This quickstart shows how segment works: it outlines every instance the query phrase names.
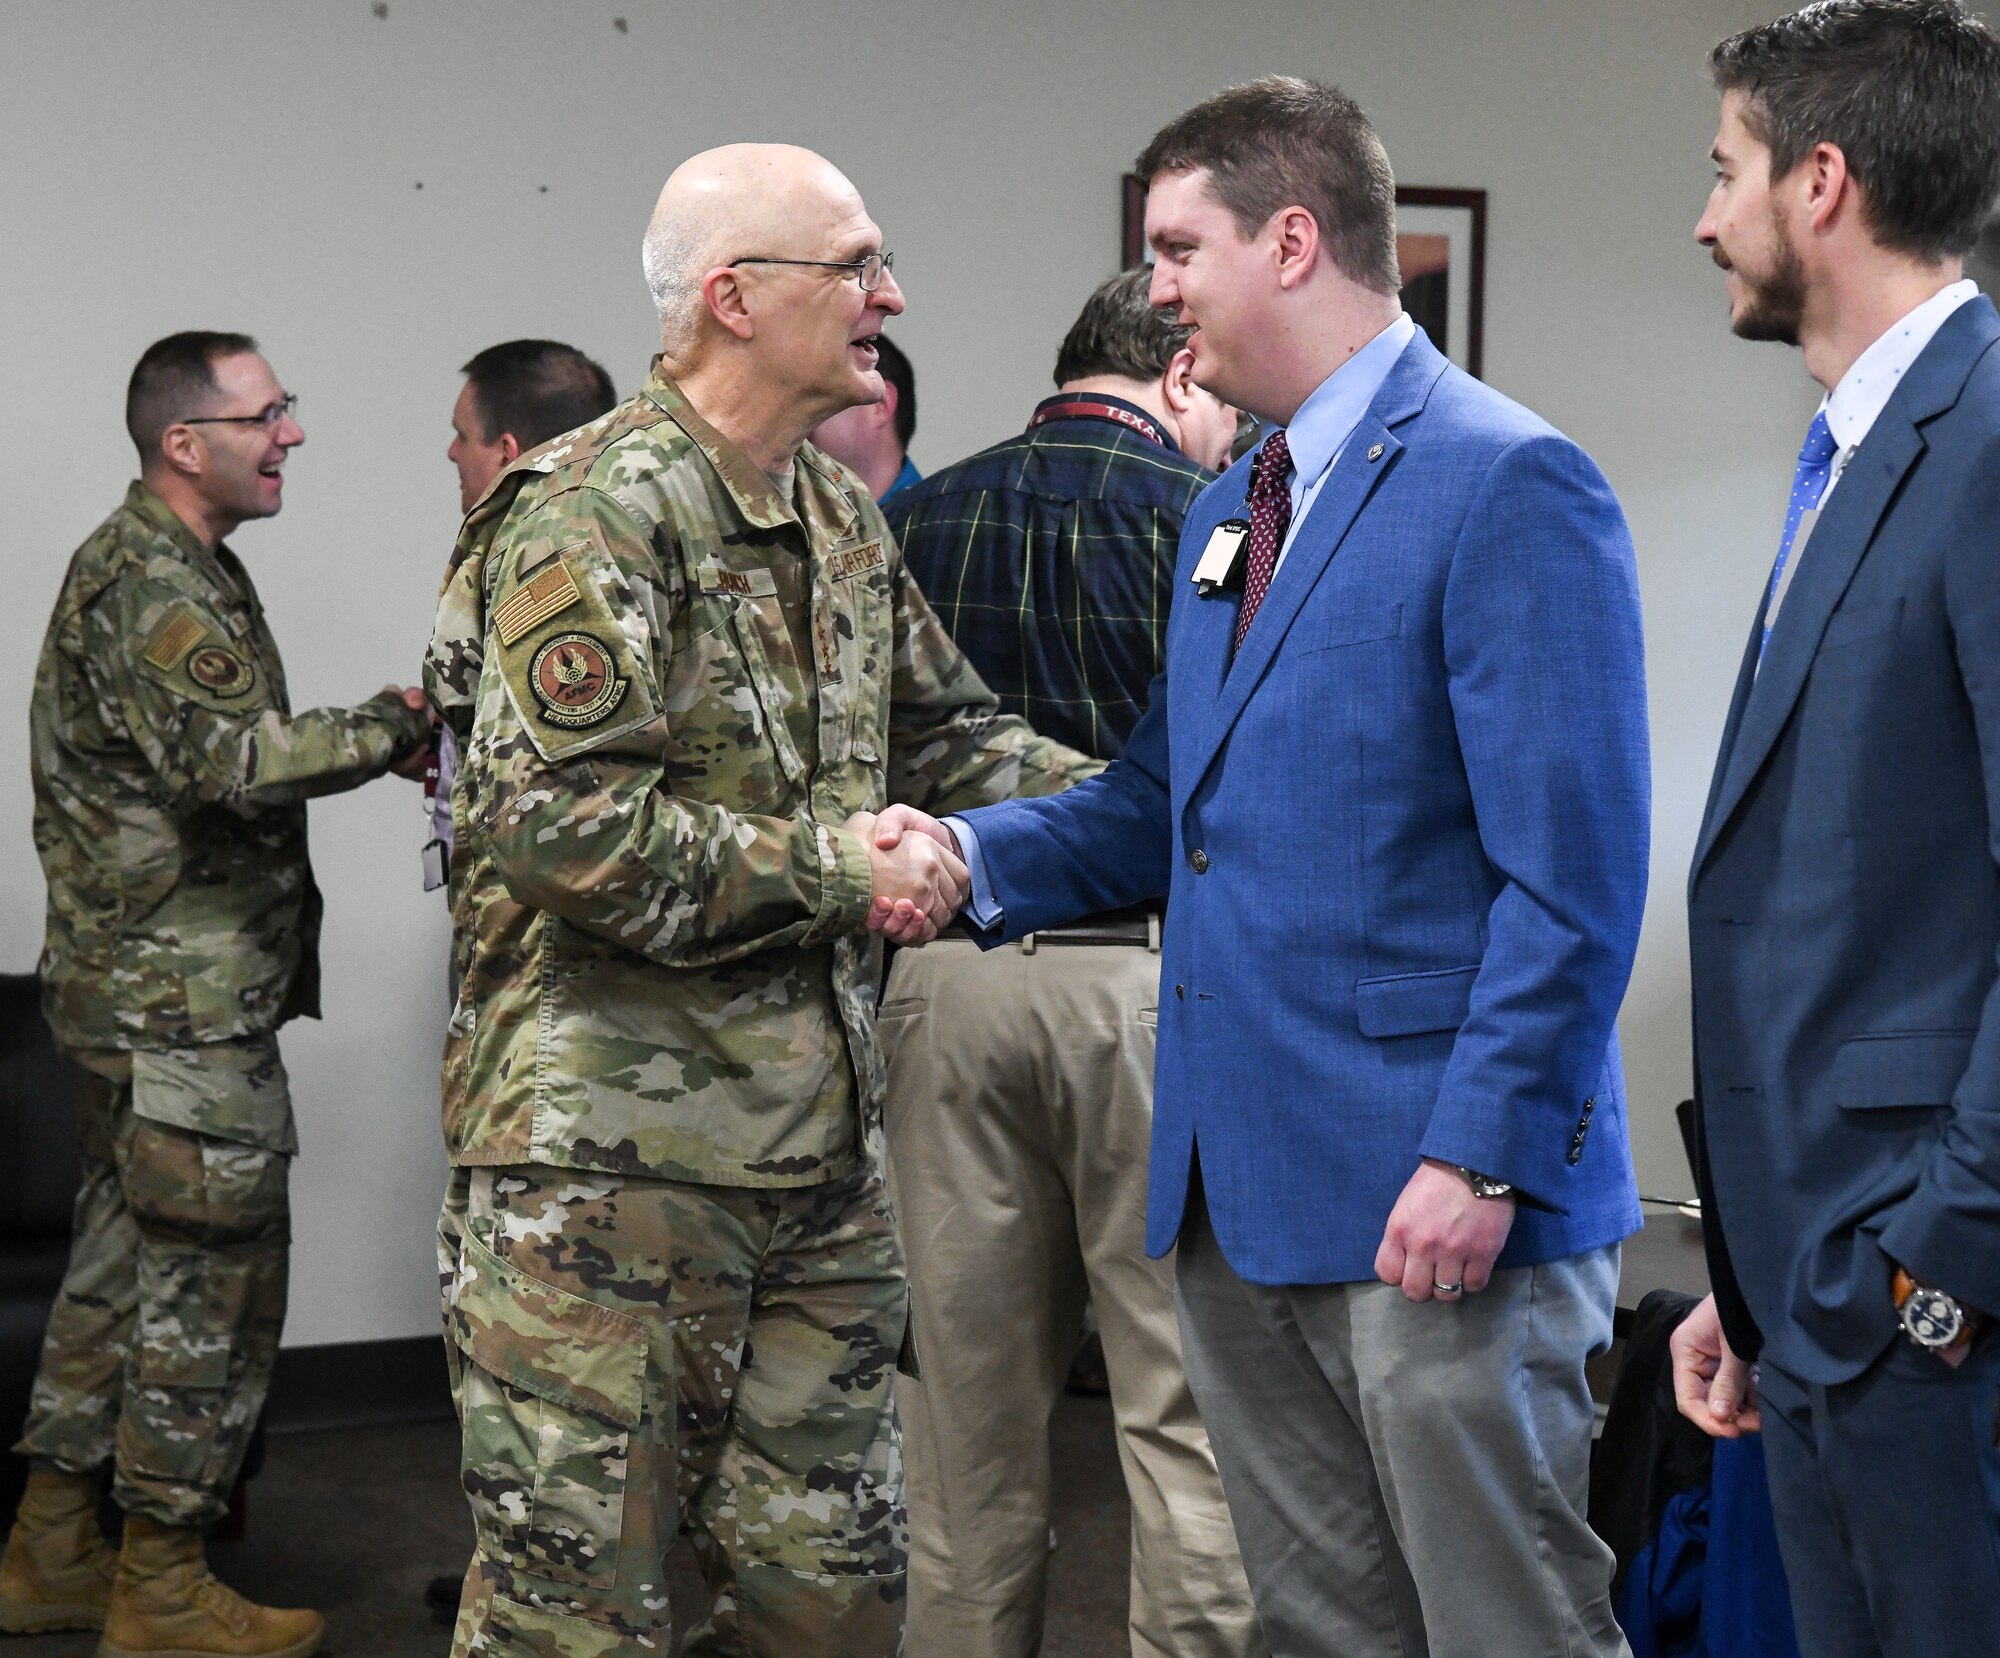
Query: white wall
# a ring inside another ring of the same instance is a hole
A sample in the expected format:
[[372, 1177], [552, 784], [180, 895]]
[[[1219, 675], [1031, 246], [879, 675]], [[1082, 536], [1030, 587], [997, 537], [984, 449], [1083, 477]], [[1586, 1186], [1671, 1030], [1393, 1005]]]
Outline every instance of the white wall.
[[[1606, 468], [1633, 520], [1647, 602], [1656, 763], [1654, 896], [1624, 1027], [1646, 1189], [1687, 1189], [1669, 1110], [1688, 1086], [1683, 879], [1726, 695], [1813, 397], [1793, 354], [1728, 338], [1718, 276], [1687, 237], [1707, 187], [1714, 106], [1700, 59], [1714, 38], [1776, 9], [1721, 0], [1434, 0], [1428, 4], [1045, 0], [817, 4], [393, 0], [379, 20], [367, 0], [73, 0], [36, 7], [0, 4], [0, 53], [11, 83], [0, 117], [0, 517], [6, 530], [0, 705], [0, 968], [28, 970], [39, 945], [42, 887], [30, 844], [25, 712], [40, 633], [67, 554], [115, 502], [133, 468], [119, 418], [128, 367], [153, 337], [192, 325], [253, 331], [301, 406], [310, 441], [291, 466], [285, 516], [237, 536], [267, 602], [302, 707], [416, 677], [438, 571], [455, 529], [455, 484], [443, 456], [458, 364], [486, 343], [532, 332], [576, 341], [633, 389], [654, 343], [636, 245], [659, 181], [688, 152], [729, 139], [778, 137], [819, 147], [856, 179], [895, 251], [912, 310], [897, 330], [923, 377], [919, 464], [938, 466], [1013, 429], [1046, 386], [1055, 345], [1088, 287], [1116, 265], [1118, 175], [1159, 122], [1218, 86], [1276, 69], [1335, 79], [1371, 109], [1403, 181], [1491, 191], [1487, 377], [1582, 440]], [[314, 853], [328, 901], [326, 1019], [285, 1036], [302, 1125], [291, 1342], [423, 1334], [436, 1326], [428, 1233], [442, 1179], [435, 1078], [445, 927], [440, 901], [418, 892], [416, 789], [393, 779], [313, 808]]]

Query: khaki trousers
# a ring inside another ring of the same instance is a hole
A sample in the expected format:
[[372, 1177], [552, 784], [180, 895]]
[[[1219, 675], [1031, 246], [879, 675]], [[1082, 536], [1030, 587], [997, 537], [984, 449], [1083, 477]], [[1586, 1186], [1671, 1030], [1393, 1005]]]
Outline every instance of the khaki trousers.
[[986, 952], [952, 936], [895, 958], [877, 1027], [888, 1059], [887, 1131], [891, 1182], [909, 1271], [920, 1383], [898, 1376], [911, 1526], [909, 1658], [1029, 1658], [1041, 1648], [1050, 1524], [1049, 1421], [1079, 1339], [1086, 1294], [1099, 1318], [1131, 1511], [1130, 1636], [1135, 1658], [1235, 1658], [1264, 1653], [1214, 1460], [1184, 1379], [1174, 1312], [1171, 1262], [1145, 1258], [1144, 1230], [1159, 957], [1142, 945], [1038, 943]]

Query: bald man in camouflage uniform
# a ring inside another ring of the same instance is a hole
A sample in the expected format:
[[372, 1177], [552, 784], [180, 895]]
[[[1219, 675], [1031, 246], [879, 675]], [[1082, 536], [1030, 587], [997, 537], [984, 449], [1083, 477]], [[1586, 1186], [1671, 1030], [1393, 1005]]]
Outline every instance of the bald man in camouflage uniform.
[[478, 1542], [453, 1651], [591, 1658], [670, 1644], [662, 1558], [680, 1530], [691, 1534], [715, 1601], [684, 1651], [775, 1658], [881, 1658], [901, 1650], [907, 1535], [890, 1381], [906, 1336], [907, 1293], [880, 1171], [881, 1056], [873, 1031], [877, 962], [870, 922], [914, 943], [931, 934], [962, 888], [955, 859], [900, 863], [874, 845], [871, 817], [893, 799], [936, 805], [1052, 791], [1098, 768], [1005, 715], [932, 616], [861, 482], [802, 441], [820, 418], [882, 394], [870, 340], [902, 301], [854, 188], [818, 156], [777, 146], [734, 146], [692, 160], [668, 182], [647, 245], [667, 352], [639, 397], [515, 465], [466, 521], [442, 599], [428, 685], [466, 744], [455, 812], [454, 914], [464, 979], [445, 1055], [445, 1123], [456, 1174], [441, 1229], [441, 1261]]
[[[279, 654], [248, 574], [220, 537], [243, 521], [279, 510], [284, 456], [303, 439], [284, 393], [246, 336], [185, 334], [157, 343], [134, 371], [127, 416], [144, 463], [141, 480], [70, 561], [39, 662], [30, 715], [35, 837], [49, 887], [43, 994], [54, 1037], [83, 1066], [83, 1175], [69, 1268], [51, 1320], [20, 1450], [35, 1462], [0, 1571], [0, 1630], [106, 1627], [106, 1653], [305, 1654], [319, 1643], [319, 1616], [252, 1606], [207, 1575], [202, 1531], [223, 1513], [268, 1386], [287, 1303], [288, 1165], [298, 1146], [275, 1030], [291, 1016], [318, 1014], [316, 949], [321, 905], [307, 859], [305, 801], [419, 762], [430, 728], [419, 697], [390, 689], [356, 707], [291, 714]], [[108, 1464], [127, 1528], [116, 1577], [95, 1525], [100, 1475]]]

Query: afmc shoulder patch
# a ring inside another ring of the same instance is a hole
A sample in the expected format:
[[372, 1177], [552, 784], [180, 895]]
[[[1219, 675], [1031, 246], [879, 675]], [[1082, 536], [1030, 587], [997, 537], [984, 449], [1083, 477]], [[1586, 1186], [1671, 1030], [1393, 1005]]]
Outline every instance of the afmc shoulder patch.
[[249, 691], [255, 680], [255, 672], [249, 663], [234, 652], [219, 646], [207, 646], [195, 651], [186, 661], [186, 672], [197, 685], [222, 698], [234, 698]]
[[591, 727], [611, 717], [625, 697], [630, 682], [615, 675], [613, 653], [597, 636], [583, 632], [566, 632], [553, 635], [536, 649], [529, 663], [528, 688], [540, 706], [540, 717], [549, 724], [570, 729]]

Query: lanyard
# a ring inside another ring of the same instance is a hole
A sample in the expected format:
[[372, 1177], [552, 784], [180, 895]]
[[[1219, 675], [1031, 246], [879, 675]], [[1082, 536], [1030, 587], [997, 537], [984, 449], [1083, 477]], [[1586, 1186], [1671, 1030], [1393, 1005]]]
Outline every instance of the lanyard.
[[1135, 410], [1107, 401], [1085, 396], [1080, 396], [1044, 406], [1036, 412], [1027, 429], [1031, 431], [1053, 420], [1072, 418], [1092, 418], [1107, 419], [1125, 426], [1163, 447], [1172, 447], [1165, 435], [1153, 421]]

